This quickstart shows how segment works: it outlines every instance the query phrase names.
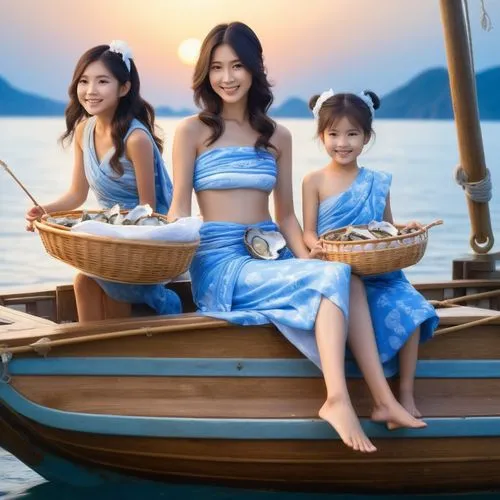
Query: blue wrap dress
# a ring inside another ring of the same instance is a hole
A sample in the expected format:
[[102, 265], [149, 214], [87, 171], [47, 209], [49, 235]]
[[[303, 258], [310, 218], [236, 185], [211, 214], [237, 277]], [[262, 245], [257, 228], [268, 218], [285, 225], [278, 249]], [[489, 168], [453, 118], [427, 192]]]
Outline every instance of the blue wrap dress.
[[[94, 136], [96, 117], [90, 117], [85, 124], [82, 143], [85, 174], [90, 187], [96, 197], [101, 208], [107, 209], [118, 203], [122, 209], [131, 209], [139, 204], [139, 199], [135, 171], [132, 163], [124, 155], [119, 159], [124, 172], [120, 177], [111, 167], [110, 160], [114, 153], [114, 148], [110, 149], [99, 162], [95, 149]], [[181, 301], [177, 294], [161, 285], [140, 285], [116, 283], [99, 279], [94, 279], [108, 296], [118, 301], [134, 304], [146, 304], [160, 314], [176, 314], [182, 312]], [[154, 150], [154, 164], [156, 203], [156, 212], [166, 214], [171, 204], [173, 188], [172, 183], [165, 168], [162, 156], [148, 129], [138, 120], [134, 118], [124, 139], [124, 142], [136, 128], [145, 131], [151, 139]]]
[[[391, 376], [398, 371], [398, 353], [418, 326], [420, 328], [420, 341], [424, 342], [431, 337], [438, 324], [438, 318], [433, 307], [409, 282], [401, 270], [385, 274], [361, 277], [365, 286], [379, 354], [386, 374]], [[346, 226], [367, 224], [372, 221], [382, 221], [392, 178], [389, 173], [371, 170], [361, 167], [355, 180], [345, 192], [327, 198], [320, 203], [318, 213], [317, 230], [318, 236], [330, 230]]]

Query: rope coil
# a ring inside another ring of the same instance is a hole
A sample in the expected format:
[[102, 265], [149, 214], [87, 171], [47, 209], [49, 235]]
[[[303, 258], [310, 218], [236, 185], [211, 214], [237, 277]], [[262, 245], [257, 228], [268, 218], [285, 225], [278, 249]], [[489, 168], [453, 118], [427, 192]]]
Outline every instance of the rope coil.
[[468, 176], [460, 164], [455, 169], [454, 174], [454, 178], [457, 184], [459, 184], [464, 190], [467, 196], [472, 200], [479, 203], [486, 203], [490, 201], [492, 197], [492, 188], [491, 177], [489, 169], [486, 169], [486, 175], [482, 180], [475, 182], [468, 182]]

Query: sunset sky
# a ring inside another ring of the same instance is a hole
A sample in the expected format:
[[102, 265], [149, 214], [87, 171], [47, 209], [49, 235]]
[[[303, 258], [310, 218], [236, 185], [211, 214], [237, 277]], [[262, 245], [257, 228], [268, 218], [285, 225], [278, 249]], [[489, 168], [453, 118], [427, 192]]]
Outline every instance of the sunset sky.
[[[0, 74], [15, 86], [27, 91], [62, 100], [66, 100], [66, 92], [76, 61], [83, 52], [92, 46], [118, 39], [126, 40], [131, 47], [141, 76], [144, 97], [155, 105], [168, 105], [174, 107], [193, 107], [190, 88], [192, 68], [182, 63], [177, 54], [178, 45], [187, 38], [202, 39], [215, 24], [236, 20], [248, 23], [261, 39], [270, 78], [273, 82], [277, 104], [292, 95], [304, 98], [330, 87], [339, 90], [356, 91], [369, 88], [383, 95], [427, 68], [446, 65], [438, 0], [155, 0], [86, 0], [82, 2], [70, 2], [66, 0], [0, 0]], [[480, 26], [480, 0], [469, 0], [476, 71], [500, 64], [500, 0], [484, 0], [495, 29], [487, 33]]]

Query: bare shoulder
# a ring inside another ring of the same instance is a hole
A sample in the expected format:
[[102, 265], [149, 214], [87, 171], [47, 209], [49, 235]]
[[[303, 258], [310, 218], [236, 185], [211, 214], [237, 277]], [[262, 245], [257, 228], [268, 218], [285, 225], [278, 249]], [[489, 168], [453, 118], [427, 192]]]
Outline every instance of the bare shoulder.
[[143, 146], [147, 144], [151, 144], [151, 139], [146, 131], [139, 128], [134, 129], [127, 138], [127, 145], [136, 146]]
[[304, 176], [303, 181], [303, 186], [307, 188], [313, 188], [320, 185], [324, 178], [324, 169], [321, 169], [310, 172]]
[[197, 115], [191, 115], [180, 120], [176, 127], [175, 132], [176, 135], [179, 135], [191, 137], [196, 137], [203, 133], [207, 127], [201, 121]]
[[152, 146], [151, 139], [149, 135], [145, 130], [141, 129], [134, 129], [129, 135], [126, 142], [126, 147], [143, 147]]
[[81, 121], [76, 125], [74, 135], [76, 143], [81, 147], [82, 147], [83, 141], [83, 135], [86, 124], [88, 120], [86, 119], [85, 119]]
[[292, 136], [288, 128], [280, 124], [277, 124], [276, 129], [271, 139], [271, 143], [281, 151], [285, 148], [290, 146], [292, 140]]

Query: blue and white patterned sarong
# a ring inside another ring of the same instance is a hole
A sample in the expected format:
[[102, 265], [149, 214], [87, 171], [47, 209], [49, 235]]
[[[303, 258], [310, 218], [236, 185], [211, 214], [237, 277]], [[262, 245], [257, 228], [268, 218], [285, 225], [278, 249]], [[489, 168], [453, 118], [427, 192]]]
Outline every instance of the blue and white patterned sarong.
[[[420, 341], [423, 342], [431, 338], [438, 324], [438, 318], [433, 307], [425, 299], [409, 282], [401, 270], [381, 275], [362, 277], [365, 286], [379, 353], [386, 374], [391, 375], [397, 372], [398, 368], [397, 354], [415, 330], [420, 326]], [[317, 234], [321, 235], [327, 231], [350, 225], [358, 225], [367, 224], [373, 220], [382, 221], [391, 182], [391, 175], [384, 172], [377, 172], [361, 167], [358, 175], [351, 186], [343, 193], [327, 198], [321, 202], [319, 208]]]
[[[285, 249], [278, 260], [258, 260], [251, 257], [244, 243], [244, 233], [249, 226], [236, 223], [222, 222], [206, 222], [200, 230], [201, 242], [190, 269], [194, 299], [201, 313], [242, 325], [257, 325], [272, 323], [306, 356], [320, 367], [320, 361], [313, 329], [321, 299], [325, 297], [339, 307], [347, 321], [349, 304], [350, 266], [344, 264], [294, 258], [289, 250]], [[251, 226], [266, 230], [278, 230], [277, 226], [270, 220]]]

